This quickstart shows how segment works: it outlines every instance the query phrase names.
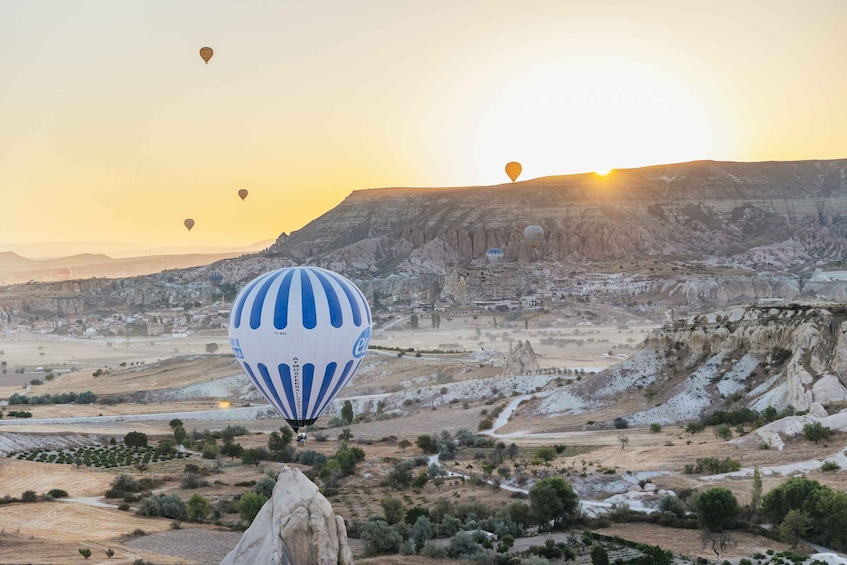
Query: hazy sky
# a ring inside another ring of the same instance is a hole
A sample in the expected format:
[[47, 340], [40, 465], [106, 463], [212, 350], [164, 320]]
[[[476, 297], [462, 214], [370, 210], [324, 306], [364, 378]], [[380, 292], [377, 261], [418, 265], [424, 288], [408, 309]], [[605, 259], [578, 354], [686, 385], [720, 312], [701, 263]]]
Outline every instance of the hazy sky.
[[[774, 160], [847, 157], [847, 0], [668, 0], [313, 0], [187, 1], [157, 0], [1, 0], [0, 17], [0, 252], [14, 242], [97, 240], [174, 246], [246, 244], [296, 229], [336, 205], [352, 190], [371, 187], [490, 184], [508, 181], [502, 167], [512, 159], [523, 163], [522, 178], [697, 159]], [[206, 44], [216, 52], [207, 66], [197, 53]], [[190, 234], [181, 224], [187, 216], [197, 221]], [[235, 195], [241, 187], [251, 191], [245, 203]]]

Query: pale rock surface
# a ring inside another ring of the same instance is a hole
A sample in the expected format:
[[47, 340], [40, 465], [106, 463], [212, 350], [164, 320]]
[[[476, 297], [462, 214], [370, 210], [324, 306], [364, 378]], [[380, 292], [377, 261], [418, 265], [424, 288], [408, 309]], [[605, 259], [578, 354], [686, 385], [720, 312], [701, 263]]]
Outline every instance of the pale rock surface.
[[222, 561], [220, 565], [353, 565], [352, 554], [347, 541], [346, 529], [342, 518], [334, 514], [331, 505], [319, 491], [317, 486], [298, 470], [285, 466], [280, 473], [271, 498], [263, 507], [237, 545]]
[[511, 348], [505, 364], [503, 375], [524, 375], [539, 370], [540, 366], [535, 353], [530, 342], [528, 341], [518, 341], [513, 349]]

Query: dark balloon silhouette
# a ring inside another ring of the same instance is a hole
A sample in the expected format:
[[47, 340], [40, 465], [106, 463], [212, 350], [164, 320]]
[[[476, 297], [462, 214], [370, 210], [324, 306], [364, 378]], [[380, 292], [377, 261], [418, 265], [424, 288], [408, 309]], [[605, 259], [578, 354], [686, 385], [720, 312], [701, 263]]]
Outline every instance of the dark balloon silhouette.
[[202, 47], [199, 52], [200, 56], [204, 61], [207, 65], [214, 53], [213, 49], [209, 47]]

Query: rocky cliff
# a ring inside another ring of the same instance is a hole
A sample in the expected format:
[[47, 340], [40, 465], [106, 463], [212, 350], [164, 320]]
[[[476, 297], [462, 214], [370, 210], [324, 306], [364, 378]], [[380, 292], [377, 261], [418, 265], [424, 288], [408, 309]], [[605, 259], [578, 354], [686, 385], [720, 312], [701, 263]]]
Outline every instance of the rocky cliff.
[[[547, 260], [553, 261], [576, 260], [611, 261], [634, 257], [734, 258], [739, 261], [794, 266], [811, 261], [840, 260], [847, 248], [847, 160], [747, 163], [705, 161], [614, 171], [606, 177], [590, 174], [542, 178], [513, 184], [484, 187], [407, 189], [401, 188], [357, 191], [332, 210], [273, 245], [269, 251], [298, 261], [316, 262], [344, 272], [443, 272], [446, 263], [482, 260], [488, 247], [503, 248], [506, 261]], [[523, 243], [522, 230], [531, 223], [545, 228], [545, 240], [535, 251]]]
[[716, 409], [730, 409], [747, 406], [760, 411], [771, 405], [781, 411], [790, 405], [797, 410], [811, 410], [821, 415], [826, 407], [837, 407], [847, 399], [847, 309], [842, 306], [823, 306], [787, 305], [775, 307], [753, 306], [679, 320], [656, 331], [647, 338], [642, 349], [630, 359], [572, 386], [554, 390], [550, 395], [531, 406], [525, 416], [551, 416], [595, 410], [629, 401], [629, 414], [620, 413], [634, 425], [684, 422]]

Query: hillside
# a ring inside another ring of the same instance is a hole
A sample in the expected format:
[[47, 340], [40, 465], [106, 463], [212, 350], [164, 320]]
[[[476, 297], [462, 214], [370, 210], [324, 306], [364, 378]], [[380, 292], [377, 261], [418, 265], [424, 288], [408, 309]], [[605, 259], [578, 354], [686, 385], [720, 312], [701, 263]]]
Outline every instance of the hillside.
[[[523, 406], [514, 421], [524, 423], [534, 418], [557, 418], [565, 427], [583, 427], [588, 414], [601, 425], [608, 425], [614, 417], [625, 417], [631, 425], [646, 426], [652, 423], [681, 424], [713, 411], [748, 407], [760, 412], [769, 406], [781, 411], [789, 407], [821, 416], [839, 411], [847, 401], [847, 387], [842, 379], [847, 361], [847, 345], [845, 339], [847, 312], [842, 306], [810, 306], [793, 304], [779, 307], [752, 306], [677, 321], [653, 332], [645, 341], [643, 348], [629, 359], [581, 382], [551, 390]], [[543, 426], [548, 429], [552, 426], [549, 419]]]

